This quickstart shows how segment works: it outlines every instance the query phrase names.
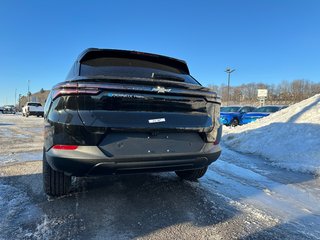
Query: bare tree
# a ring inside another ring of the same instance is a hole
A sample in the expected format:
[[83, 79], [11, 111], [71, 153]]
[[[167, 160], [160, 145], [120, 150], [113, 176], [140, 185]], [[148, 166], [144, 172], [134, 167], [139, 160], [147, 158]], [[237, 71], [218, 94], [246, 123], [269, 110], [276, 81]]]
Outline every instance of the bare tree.
[[[319, 93], [320, 93], [320, 83], [315, 83], [308, 80], [300, 79], [290, 81], [284, 80], [277, 84], [270, 84], [270, 85], [263, 83], [251, 83], [243, 84], [239, 86], [230, 86], [230, 104], [242, 105], [247, 104], [258, 105], [257, 96], [257, 89], [268, 89], [268, 96], [266, 104], [277, 104], [282, 105], [291, 104], [295, 103]], [[222, 103], [226, 102], [227, 96], [227, 87], [223, 84], [219, 86], [217, 85], [210, 85], [210, 87], [220, 95], [222, 99]]]

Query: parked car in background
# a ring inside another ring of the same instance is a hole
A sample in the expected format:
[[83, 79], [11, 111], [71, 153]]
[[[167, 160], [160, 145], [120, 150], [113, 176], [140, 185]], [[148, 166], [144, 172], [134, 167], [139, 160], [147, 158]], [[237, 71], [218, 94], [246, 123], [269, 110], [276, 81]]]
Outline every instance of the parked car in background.
[[16, 112], [16, 110], [14, 106], [12, 105], [5, 105], [2, 110], [3, 114], [15, 114]]
[[220, 118], [221, 123], [228, 126], [236, 126], [240, 124], [240, 120], [243, 115], [245, 113], [254, 111], [256, 108], [252, 106], [228, 106], [226, 107], [221, 107]]
[[43, 118], [44, 114], [44, 109], [41, 104], [42, 103], [36, 102], [27, 102], [25, 106], [22, 109], [22, 115], [26, 117], [31, 116], [33, 115], [38, 117], [42, 116]]
[[45, 192], [49, 195], [58, 196], [68, 193], [72, 176], [87, 176], [149, 172], [160, 171], [175, 171], [180, 178], [193, 181], [201, 177], [206, 173], [208, 165], [217, 160], [221, 152], [220, 141], [222, 129], [220, 124], [219, 117], [221, 100], [216, 93], [203, 86], [190, 75], [188, 67], [184, 61], [161, 55], [131, 51], [103, 49], [86, 49], [75, 62], [65, 82], [60, 83], [52, 88], [45, 105], [45, 138], [43, 152], [43, 180]]
[[242, 124], [246, 124], [257, 120], [258, 119], [265, 117], [271, 114], [287, 107], [288, 106], [264, 106], [258, 108], [252, 112], [251, 112], [244, 114], [240, 120], [241, 125]]

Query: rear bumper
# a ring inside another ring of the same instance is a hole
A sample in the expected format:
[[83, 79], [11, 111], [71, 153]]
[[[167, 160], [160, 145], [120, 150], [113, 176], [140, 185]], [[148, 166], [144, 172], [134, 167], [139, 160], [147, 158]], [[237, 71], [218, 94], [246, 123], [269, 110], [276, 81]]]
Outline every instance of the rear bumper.
[[160, 154], [140, 155], [136, 155], [132, 157], [123, 157], [119, 158], [111, 157], [107, 157], [97, 146], [80, 146], [76, 151], [60, 150], [51, 149], [46, 152], [46, 159], [51, 167], [57, 171], [61, 171], [68, 175], [77, 176], [104, 175], [133, 173], [150, 172], [171, 171], [201, 168], [209, 165], [220, 157], [221, 150], [219, 145], [213, 145], [209, 147], [207, 145], [204, 151], [198, 153], [176, 154]]
[[16, 112], [12, 111], [2, 111], [3, 114], [16, 114]]
[[35, 111], [29, 111], [28, 114], [29, 116], [33, 115], [34, 116], [43, 116], [44, 114], [44, 112], [41, 112], [37, 111], [39, 112]]

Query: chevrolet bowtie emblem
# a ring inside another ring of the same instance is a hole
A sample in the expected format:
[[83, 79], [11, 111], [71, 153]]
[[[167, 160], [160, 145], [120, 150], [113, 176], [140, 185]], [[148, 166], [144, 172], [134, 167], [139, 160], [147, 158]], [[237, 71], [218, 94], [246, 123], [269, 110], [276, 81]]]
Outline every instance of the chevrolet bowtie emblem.
[[152, 89], [152, 91], [160, 93], [164, 93], [172, 91], [170, 90], [172, 89], [167, 89], [163, 87], [157, 86], [157, 87]]

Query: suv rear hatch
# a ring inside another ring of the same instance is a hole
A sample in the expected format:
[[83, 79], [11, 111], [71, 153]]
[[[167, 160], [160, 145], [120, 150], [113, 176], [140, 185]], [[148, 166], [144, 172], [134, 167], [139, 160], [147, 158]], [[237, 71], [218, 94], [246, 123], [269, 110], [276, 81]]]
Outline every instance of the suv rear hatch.
[[[142, 151], [155, 154], [200, 151], [204, 142], [215, 142], [219, 123], [220, 98], [213, 92], [203, 87], [189, 75], [189, 71], [185, 63], [179, 60], [156, 55], [140, 54], [133, 52], [129, 54], [104, 52], [100, 53], [84, 54], [79, 61], [79, 69], [74, 69], [70, 72], [78, 72], [80, 76], [74, 76], [67, 82], [60, 84], [55, 87], [54, 99], [60, 95], [73, 95], [68, 101], [74, 101], [77, 106], [79, 116], [86, 129], [91, 135], [99, 136], [99, 147], [110, 157], [117, 155], [136, 155]], [[168, 139], [165, 144], [160, 144], [164, 138]], [[151, 147], [157, 145], [157, 149]]]

